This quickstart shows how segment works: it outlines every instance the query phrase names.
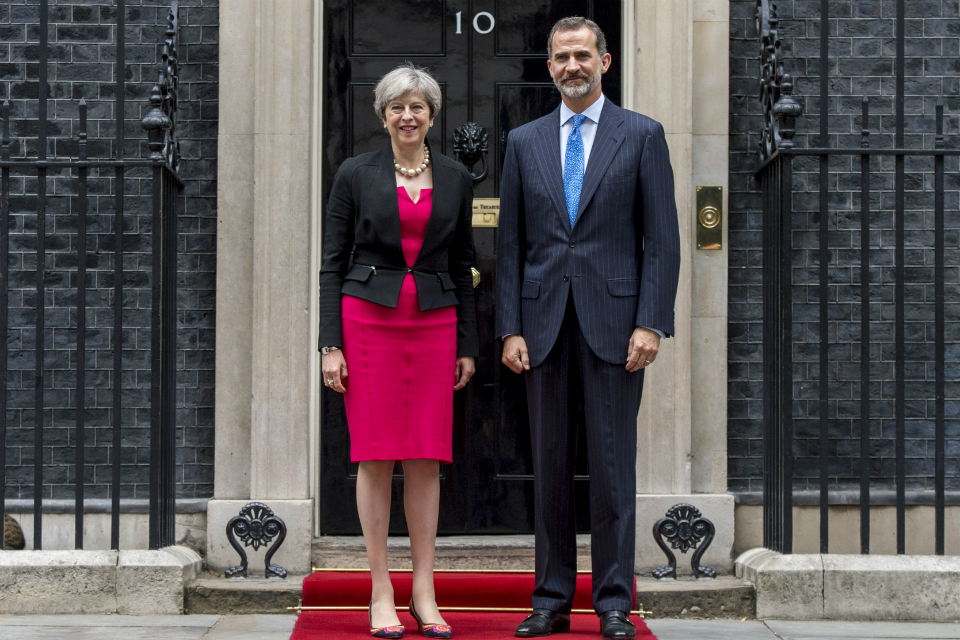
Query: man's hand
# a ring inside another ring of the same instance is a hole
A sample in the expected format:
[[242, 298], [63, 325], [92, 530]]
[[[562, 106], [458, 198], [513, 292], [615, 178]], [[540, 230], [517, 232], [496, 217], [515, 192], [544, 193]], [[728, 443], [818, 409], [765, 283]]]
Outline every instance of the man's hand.
[[628, 372], [634, 372], [644, 368], [654, 362], [657, 356], [659, 349], [660, 338], [657, 333], [649, 329], [642, 327], [637, 327], [631, 336], [628, 348], [626, 368]]
[[527, 346], [523, 337], [518, 335], [510, 335], [504, 341], [502, 356], [502, 363], [515, 373], [519, 373], [530, 368]]

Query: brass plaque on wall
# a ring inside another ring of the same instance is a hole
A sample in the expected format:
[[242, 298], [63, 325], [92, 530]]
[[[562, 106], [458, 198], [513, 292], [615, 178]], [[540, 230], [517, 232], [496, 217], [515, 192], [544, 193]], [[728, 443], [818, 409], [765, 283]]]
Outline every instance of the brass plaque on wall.
[[723, 188], [711, 186], [698, 186], [696, 196], [696, 226], [697, 248], [705, 250], [717, 250], [722, 249], [722, 232]]
[[500, 198], [474, 198], [473, 203], [473, 216], [472, 223], [474, 227], [497, 227], [499, 218]]

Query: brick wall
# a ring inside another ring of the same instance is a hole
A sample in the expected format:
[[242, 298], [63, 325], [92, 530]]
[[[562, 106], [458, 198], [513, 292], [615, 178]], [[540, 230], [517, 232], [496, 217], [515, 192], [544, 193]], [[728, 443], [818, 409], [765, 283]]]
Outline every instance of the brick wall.
[[[759, 54], [754, 1], [732, 0], [731, 5], [729, 394], [729, 489], [736, 492], [762, 490], [762, 232], [759, 184], [753, 179], [762, 122], [758, 100]], [[859, 478], [860, 432], [860, 161], [837, 157], [829, 163], [829, 369], [830, 479], [833, 488], [852, 488]], [[933, 379], [933, 161], [906, 159], [905, 309], [907, 489], [933, 489], [934, 424]], [[830, 6], [830, 146], [860, 147], [862, 96], [871, 97], [871, 147], [892, 147], [895, 128], [895, 3], [888, 0], [831, 1]], [[796, 489], [818, 488], [819, 424], [819, 159], [810, 157], [794, 161], [794, 392]], [[894, 472], [894, 194], [893, 157], [874, 160], [871, 178], [871, 377], [871, 472], [875, 485], [892, 487]], [[957, 0], [907, 0], [906, 19], [906, 143], [909, 148], [932, 148], [936, 97], [945, 96], [947, 148], [960, 147], [957, 115], [960, 111], [960, 11]], [[795, 77], [795, 94], [806, 112], [798, 123], [797, 146], [819, 146], [820, 0], [777, 1], [784, 65]], [[960, 326], [958, 274], [960, 238], [958, 162], [956, 157], [946, 160], [947, 434], [947, 488], [960, 489], [960, 420], [960, 371], [956, 364]]]
[[[178, 201], [177, 487], [181, 497], [208, 497], [213, 493], [213, 424], [218, 42], [218, 0], [180, 0], [180, 86], [178, 124], [182, 156], [180, 174], [186, 185]], [[44, 497], [73, 497], [75, 426], [77, 181], [66, 172], [50, 170], [47, 186], [44, 417]], [[88, 104], [88, 155], [107, 159], [114, 154], [115, 112], [116, 8], [114, 2], [49, 1], [48, 157], [77, 155], [78, 101], [82, 96]], [[122, 497], [147, 497], [149, 445], [151, 207], [149, 174], [129, 169], [124, 180], [125, 278], [124, 282], [123, 389]], [[37, 182], [35, 171], [13, 176], [11, 183], [9, 359], [6, 466], [8, 499], [33, 496], [35, 295]], [[86, 495], [92, 499], [110, 496], [112, 424], [112, 356], [114, 188], [113, 170], [92, 173], [89, 182], [87, 309]], [[39, 7], [36, 1], [8, 0], [0, 4], [0, 99], [11, 100], [13, 157], [35, 157], [38, 107]], [[127, 0], [125, 40], [125, 157], [141, 158], [147, 155], [140, 119], [147, 110], [150, 88], [158, 76], [160, 51], [169, 3], [153, 0]]]

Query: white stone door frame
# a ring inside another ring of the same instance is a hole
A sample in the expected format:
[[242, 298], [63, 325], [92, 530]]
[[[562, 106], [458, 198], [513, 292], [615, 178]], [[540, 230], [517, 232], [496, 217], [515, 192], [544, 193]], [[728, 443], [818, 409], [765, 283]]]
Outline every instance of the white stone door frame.
[[310, 495], [313, 501], [313, 537], [320, 536], [320, 441], [321, 433], [320, 400], [321, 358], [317, 349], [319, 336], [319, 276], [322, 242], [322, 164], [321, 160], [323, 104], [322, 94], [323, 42], [323, 0], [315, 0], [312, 21], [313, 34], [312, 47], [310, 150], [310, 289], [312, 293], [309, 302], [310, 342], [308, 346], [310, 353], [310, 389], [309, 402], [310, 438], [309, 449]]
[[[319, 275], [322, 241], [322, 164], [320, 158], [322, 146], [322, 128], [323, 12], [323, 0], [315, 0], [313, 17], [311, 105], [310, 192], [310, 237], [311, 241], [310, 258], [310, 291], [315, 293], [311, 296], [309, 309], [311, 345], [317, 345], [319, 326]], [[321, 435], [320, 400], [320, 358], [315, 349], [310, 349], [310, 391], [309, 402], [310, 432], [310, 495], [314, 502], [314, 536], [320, 536], [320, 439]], [[637, 4], [643, 0], [628, 0], [623, 3], [622, 31], [623, 59], [621, 68], [623, 93], [622, 106], [634, 110], [636, 83], [636, 60], [626, 53], [636, 50], [636, 31], [626, 27], [635, 23]]]

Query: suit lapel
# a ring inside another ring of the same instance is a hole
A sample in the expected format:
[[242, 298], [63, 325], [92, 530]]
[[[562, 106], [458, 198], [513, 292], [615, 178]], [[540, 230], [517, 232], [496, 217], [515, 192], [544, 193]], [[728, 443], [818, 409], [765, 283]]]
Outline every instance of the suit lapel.
[[607, 99], [603, 107], [584, 177], [575, 225], [586, 208], [605, 174], [607, 169], [625, 137], [621, 129], [624, 119], [621, 109]]
[[570, 232], [569, 218], [567, 212], [563, 184], [562, 168], [560, 154], [559, 107], [544, 119], [539, 128], [538, 137], [538, 149], [534, 155], [542, 175], [548, 192], [555, 205], [557, 213], [561, 218], [563, 228]]

